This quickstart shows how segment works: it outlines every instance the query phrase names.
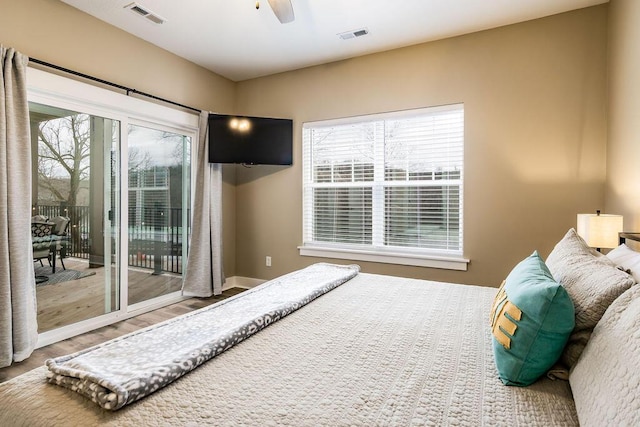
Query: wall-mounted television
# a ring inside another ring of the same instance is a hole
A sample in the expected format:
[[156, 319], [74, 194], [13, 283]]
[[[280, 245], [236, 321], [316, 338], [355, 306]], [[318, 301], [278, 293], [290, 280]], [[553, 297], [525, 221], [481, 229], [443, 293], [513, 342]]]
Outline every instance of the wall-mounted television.
[[209, 163], [230, 163], [260, 165], [292, 165], [293, 133], [293, 121], [289, 119], [254, 117], [210, 114], [208, 119], [209, 129]]

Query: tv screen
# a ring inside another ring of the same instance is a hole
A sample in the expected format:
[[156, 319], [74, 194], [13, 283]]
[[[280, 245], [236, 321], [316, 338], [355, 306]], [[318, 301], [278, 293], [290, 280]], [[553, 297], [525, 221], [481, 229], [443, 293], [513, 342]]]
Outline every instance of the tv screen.
[[208, 119], [209, 127], [209, 163], [230, 163], [264, 165], [292, 165], [293, 129], [293, 120], [286, 119], [253, 117], [210, 114]]

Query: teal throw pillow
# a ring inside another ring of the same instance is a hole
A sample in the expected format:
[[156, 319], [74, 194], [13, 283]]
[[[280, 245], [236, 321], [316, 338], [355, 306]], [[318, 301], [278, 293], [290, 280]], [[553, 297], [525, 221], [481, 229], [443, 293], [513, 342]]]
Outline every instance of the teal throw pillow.
[[575, 325], [575, 316], [573, 303], [563, 286], [556, 282], [545, 264], [536, 251], [517, 265], [507, 277], [495, 298], [491, 312], [491, 325], [494, 357], [501, 381], [506, 385], [525, 386], [530, 385], [547, 372], [559, 358]]

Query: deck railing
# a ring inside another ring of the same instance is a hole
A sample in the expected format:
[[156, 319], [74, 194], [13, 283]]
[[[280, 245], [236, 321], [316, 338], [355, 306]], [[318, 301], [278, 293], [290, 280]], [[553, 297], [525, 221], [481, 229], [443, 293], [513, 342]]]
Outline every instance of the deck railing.
[[[155, 207], [151, 208], [129, 208], [129, 215], [130, 224], [128, 234], [128, 266], [152, 270], [157, 273], [167, 272], [181, 274], [183, 261], [183, 235], [188, 236], [190, 229], [190, 215], [187, 209], [187, 232], [183, 234], [183, 208], [170, 208]], [[90, 259], [92, 248], [90, 230], [90, 206], [39, 205], [33, 208], [33, 215], [43, 215], [49, 218], [57, 216], [65, 216], [70, 218], [66, 256], [84, 259]], [[113, 230], [111, 235], [103, 237], [114, 239], [111, 246], [115, 252], [117, 230]]]

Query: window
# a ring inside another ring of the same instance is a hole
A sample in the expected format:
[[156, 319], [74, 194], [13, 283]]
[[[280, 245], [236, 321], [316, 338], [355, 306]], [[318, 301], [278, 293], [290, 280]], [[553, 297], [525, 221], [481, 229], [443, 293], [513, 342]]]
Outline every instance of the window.
[[464, 108], [462, 104], [322, 122], [306, 123], [303, 127], [303, 245], [300, 249], [302, 255], [333, 257], [457, 269], [466, 269], [467, 261], [463, 259], [463, 232], [462, 221], [464, 125]]

